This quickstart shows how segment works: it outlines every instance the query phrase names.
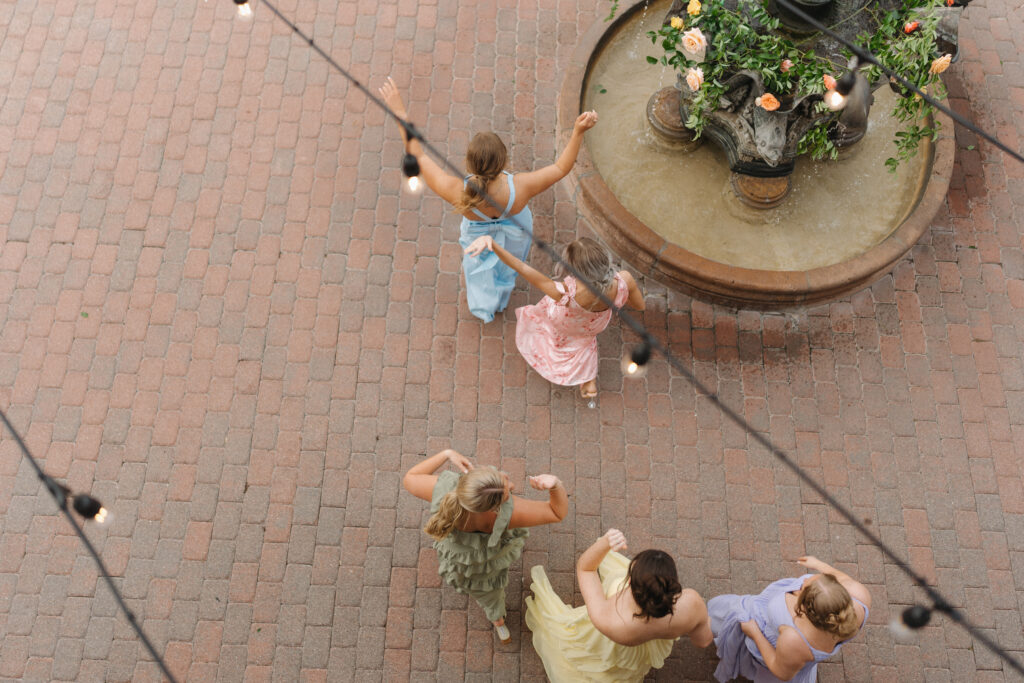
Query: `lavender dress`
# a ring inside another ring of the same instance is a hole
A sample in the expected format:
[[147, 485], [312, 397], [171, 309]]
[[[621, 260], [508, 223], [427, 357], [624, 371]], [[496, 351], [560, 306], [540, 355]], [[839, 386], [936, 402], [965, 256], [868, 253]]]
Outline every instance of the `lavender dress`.
[[[812, 575], [808, 574], [797, 578], [782, 579], [771, 584], [758, 595], [721, 595], [713, 598], [707, 603], [718, 656], [721, 660], [714, 674], [717, 680], [724, 683], [740, 676], [745, 677], [757, 683], [773, 683], [780, 680], [768, 670], [754, 641], [746, 637], [740, 628], [743, 622], [754, 619], [764, 635], [774, 647], [777, 643], [780, 626], [788, 626], [795, 629], [811, 650], [814, 660], [806, 664], [791, 680], [795, 683], [814, 683], [817, 679], [816, 669], [818, 663], [832, 657], [840, 651], [842, 643], [837, 644], [833, 650], [828, 652], [814, 649], [795, 625], [787, 607], [785, 597], [787, 593], [800, 590], [805, 579]], [[853, 599], [864, 608], [866, 622], [868, 614], [868, 607], [854, 597]]]

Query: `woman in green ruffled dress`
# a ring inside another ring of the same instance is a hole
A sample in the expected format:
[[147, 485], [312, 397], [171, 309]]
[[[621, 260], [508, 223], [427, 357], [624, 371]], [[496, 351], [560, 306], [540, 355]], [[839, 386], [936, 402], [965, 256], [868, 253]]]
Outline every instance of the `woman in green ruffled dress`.
[[[520, 557], [528, 532], [526, 528], [561, 521], [568, 511], [568, 495], [560, 480], [555, 475], [545, 474], [529, 477], [531, 487], [550, 493], [548, 501], [527, 500], [511, 494], [514, 487], [508, 474], [491, 467], [476, 467], [464, 456], [454, 450], [446, 449], [411, 468], [403, 478], [403, 486], [412, 494], [431, 503], [431, 516], [424, 530], [435, 540], [440, 576], [457, 591], [472, 596], [484, 610], [503, 644], [512, 638], [505, 623], [505, 595], [509, 566]], [[459, 472], [447, 471], [435, 476], [437, 469], [450, 462]]]

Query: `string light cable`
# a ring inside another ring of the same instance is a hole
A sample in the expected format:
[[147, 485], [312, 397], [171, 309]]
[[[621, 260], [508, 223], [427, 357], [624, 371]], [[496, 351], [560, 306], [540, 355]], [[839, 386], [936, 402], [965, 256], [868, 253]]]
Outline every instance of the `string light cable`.
[[128, 607], [113, 580], [105, 564], [90, 540], [69, 510], [68, 501], [71, 497], [71, 507], [86, 519], [92, 519], [101, 525], [109, 519], [108, 513], [99, 501], [87, 494], [78, 494], [72, 498], [70, 490], [45, 473], [3, 410], [0, 410], [0, 418], [11, 433], [23, 454], [34, 470], [46, 489], [54, 499], [57, 506], [67, 519], [97, 564], [100, 574], [105, 580], [117, 603], [135, 632], [166, 678], [172, 683], [178, 682], [139, 624], [135, 615]]
[[[640, 368], [648, 362], [652, 349], [658, 351], [666, 361], [735, 424], [797, 476], [920, 588], [932, 603], [931, 607], [915, 605], [904, 611], [904, 624], [913, 629], [925, 625], [933, 612], [941, 612], [963, 628], [974, 638], [1023, 676], [1024, 666], [953, 607], [939, 591], [929, 585], [926, 578], [911, 567], [826, 489], [806, 472], [786, 453], [758, 431], [707, 387], [659, 340], [648, 332], [642, 323], [619, 307], [597, 286], [564, 259], [551, 244], [535, 235], [518, 221], [516, 216], [509, 216], [508, 220], [530, 237], [534, 245], [590, 290], [626, 326], [639, 336], [641, 342], [630, 352], [630, 360]], [[439, 164], [459, 177], [465, 177], [460, 169], [421, 135], [413, 125], [398, 115], [331, 57], [268, 0], [260, 0], [270, 10], [390, 117], [396, 121], [410, 139], [417, 139], [425, 151], [437, 160]], [[1024, 159], [997, 140], [941, 105], [897, 74], [881, 67], [886, 73], [917, 93], [962, 124], [1020, 160]], [[862, 62], [878, 64], [873, 55], [837, 36], [799, 10], [792, 8], [795, 13], [851, 48]], [[485, 189], [470, 179], [469, 183], [481, 198], [497, 212], [505, 209]], [[775, 0], [789, 9], [793, 6], [787, 0]]]

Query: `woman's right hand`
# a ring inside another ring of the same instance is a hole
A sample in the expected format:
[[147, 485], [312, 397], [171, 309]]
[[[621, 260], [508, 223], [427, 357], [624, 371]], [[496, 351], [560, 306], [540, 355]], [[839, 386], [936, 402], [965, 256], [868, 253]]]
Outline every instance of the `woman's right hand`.
[[594, 126], [598, 120], [598, 114], [594, 111], [582, 112], [575, 121], [574, 132], [581, 134]]
[[803, 556], [797, 559], [797, 563], [809, 569], [821, 572], [825, 571], [821, 567], [827, 567], [827, 565], [814, 556]]
[[393, 112], [401, 118], [405, 119], [407, 115], [406, 109], [404, 103], [392, 78], [388, 77], [387, 81], [378, 91], [379, 95]]
[[603, 536], [608, 542], [611, 550], [616, 552], [627, 548], [627, 543], [623, 533], [619, 529], [610, 528]]
[[493, 251], [494, 247], [493, 238], [487, 234], [474, 240], [464, 251], [465, 254], [472, 257], [476, 257], [485, 251]]
[[474, 467], [471, 461], [463, 455], [453, 450], [449, 449], [447, 455], [449, 462], [464, 474], [470, 471]]

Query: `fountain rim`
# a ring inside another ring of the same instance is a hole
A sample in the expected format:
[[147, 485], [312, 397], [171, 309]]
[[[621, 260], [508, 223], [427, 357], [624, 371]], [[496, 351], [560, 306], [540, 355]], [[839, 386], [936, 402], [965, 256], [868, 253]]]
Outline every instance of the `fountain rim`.
[[[597, 170], [585, 141], [581, 146], [575, 167], [567, 177], [580, 210], [594, 229], [618, 255], [641, 273], [698, 298], [742, 308], [778, 309], [830, 301], [864, 288], [895, 267], [927, 231], [947, 195], [955, 159], [953, 121], [944, 113], [935, 112], [943, 131], [931, 146], [931, 168], [925, 170], [926, 184], [921, 196], [899, 226], [877, 244], [849, 260], [804, 271], [765, 270], [734, 266], [710, 260], [667, 240], [643, 223], [619, 202]], [[587, 77], [594, 60], [621, 25], [653, 0], [638, 0], [609, 22], [599, 17], [582, 36], [573, 53], [560, 89], [557, 112], [561, 147], [568, 141], [575, 121], [582, 109]]]

